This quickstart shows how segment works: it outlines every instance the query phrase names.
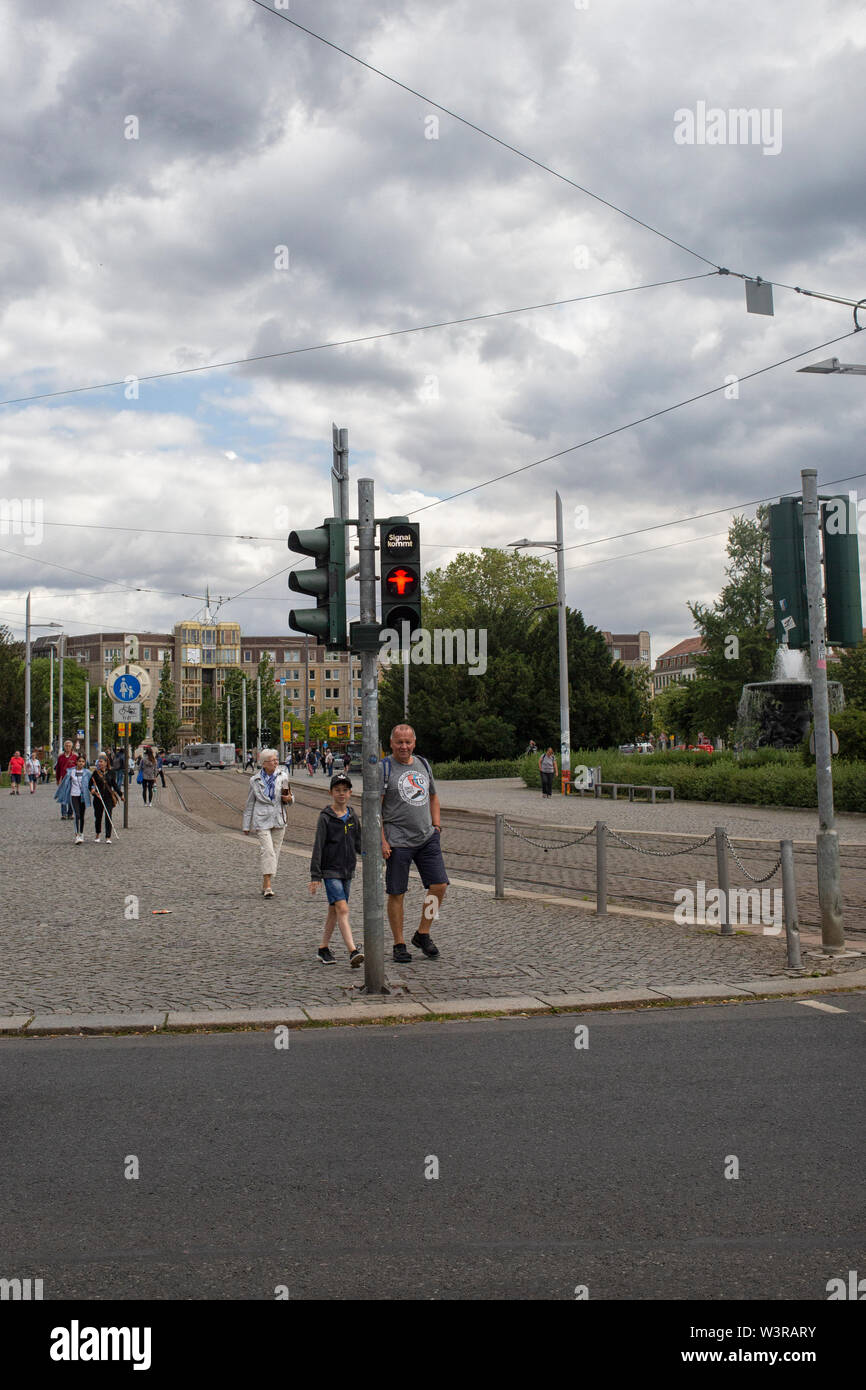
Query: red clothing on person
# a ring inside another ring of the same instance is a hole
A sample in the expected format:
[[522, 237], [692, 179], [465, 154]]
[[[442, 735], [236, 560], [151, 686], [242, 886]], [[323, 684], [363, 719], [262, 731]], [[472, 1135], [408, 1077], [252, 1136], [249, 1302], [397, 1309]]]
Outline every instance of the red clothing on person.
[[20, 756], [14, 756], [10, 759], [9, 770], [10, 774], [16, 775], [20, 775], [24, 772], [25, 762], [24, 758]]
[[65, 774], [70, 768], [74, 769], [77, 765], [78, 755], [73, 752], [69, 755], [62, 753], [58, 756], [55, 766], [55, 776], [57, 784], [59, 785]]

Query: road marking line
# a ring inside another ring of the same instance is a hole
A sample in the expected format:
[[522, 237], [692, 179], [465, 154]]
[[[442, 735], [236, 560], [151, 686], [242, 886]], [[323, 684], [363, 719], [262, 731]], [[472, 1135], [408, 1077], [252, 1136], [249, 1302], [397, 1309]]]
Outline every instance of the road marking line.
[[799, 1000], [797, 1002], [804, 1006], [814, 1008], [823, 1011], [833, 1013], [844, 1013], [848, 1011], [819, 1001], [811, 1000]]

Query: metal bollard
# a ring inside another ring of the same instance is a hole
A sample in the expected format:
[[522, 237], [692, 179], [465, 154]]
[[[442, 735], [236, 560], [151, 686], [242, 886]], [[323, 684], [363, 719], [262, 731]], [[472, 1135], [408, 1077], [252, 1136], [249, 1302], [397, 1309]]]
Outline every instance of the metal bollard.
[[730, 936], [734, 934], [733, 927], [730, 922], [730, 891], [724, 827], [715, 827], [715, 833], [718, 883], [721, 894], [721, 925], [720, 936]]
[[501, 899], [505, 898], [504, 879], [504, 814], [496, 813], [495, 818], [495, 856], [494, 871], [495, 899]]
[[596, 821], [596, 844], [597, 848], [596, 861], [596, 873], [597, 877], [596, 890], [596, 915], [607, 915], [607, 887], [606, 864], [606, 824], [602, 821]]
[[783, 897], [788, 967], [798, 969], [802, 968], [794, 867], [793, 844], [792, 840], [783, 840], [779, 843], [781, 847]]

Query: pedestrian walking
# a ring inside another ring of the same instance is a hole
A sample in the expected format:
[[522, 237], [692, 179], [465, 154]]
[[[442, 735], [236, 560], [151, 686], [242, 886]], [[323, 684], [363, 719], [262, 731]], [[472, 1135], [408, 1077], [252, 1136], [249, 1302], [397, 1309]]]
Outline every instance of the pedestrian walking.
[[[73, 751], [72, 740], [65, 740], [63, 752], [59, 754], [55, 764], [55, 780], [59, 789], [67, 772], [77, 766], [77, 756]], [[74, 818], [70, 802], [58, 798], [55, 794], [55, 800], [60, 800], [61, 818], [63, 820]]]
[[306, 753], [306, 763], [308, 774], [311, 778], [314, 774], [315, 766], [315, 754], [312, 749], [308, 749]]
[[29, 780], [30, 794], [35, 794], [36, 786], [41, 774], [41, 765], [39, 759], [33, 753], [25, 760], [25, 774]]
[[123, 797], [116, 790], [107, 754], [101, 754], [91, 775], [89, 787], [94, 815], [95, 843], [101, 843], [103, 818], [105, 822], [105, 844], [112, 844], [113, 820], [112, 813], [114, 805]]
[[157, 773], [157, 761], [151, 746], [146, 746], [142, 752], [137, 780], [141, 784], [143, 802], [145, 806], [152, 805], [154, 785]]
[[553, 778], [558, 772], [557, 761], [552, 747], [548, 747], [547, 751], [537, 760], [541, 776], [541, 788], [543, 798], [551, 799]]
[[55, 793], [55, 799], [67, 805], [74, 820], [75, 836], [75, 844], [83, 843], [86, 809], [92, 804], [89, 787], [92, 773], [87, 769], [84, 754], [78, 754], [75, 767], [68, 769]]
[[156, 760], [157, 772], [160, 778], [162, 786], [165, 790], [166, 784], [164, 770], [164, 762], [165, 762], [163, 753], [160, 749], [157, 754]]
[[40, 782], [43, 784], [47, 783], [49, 775], [53, 768], [48, 758], [47, 757], [42, 760]]
[[382, 822], [382, 853], [386, 863], [387, 914], [394, 941], [393, 958], [396, 963], [408, 963], [412, 958], [403, 940], [404, 920], [404, 898], [408, 885], [410, 864], [415, 863], [426, 892], [420, 924], [411, 941], [430, 960], [440, 955], [430, 936], [430, 921], [436, 919], [449, 882], [441, 850], [441, 809], [430, 764], [422, 757], [413, 753], [416, 740], [414, 730], [408, 724], [397, 724], [390, 734], [391, 755], [381, 762]]
[[351, 755], [347, 748], [343, 755], [343, 762], [344, 770], [348, 773], [350, 769], [351, 761]]
[[122, 746], [115, 747], [111, 761], [111, 768], [115, 789], [118, 794], [122, 796], [124, 789], [124, 752]]
[[524, 756], [534, 756], [538, 754], [538, 748], [533, 739], [530, 739], [528, 746], [525, 752]]
[[243, 834], [255, 833], [260, 846], [260, 868], [262, 875], [262, 895], [267, 898], [274, 897], [272, 881], [276, 873], [286, 825], [286, 808], [294, 803], [294, 797], [284, 769], [278, 768], [278, 755], [275, 749], [263, 749], [260, 755], [260, 770], [251, 778], [243, 820]]
[[320, 812], [310, 866], [310, 894], [315, 896], [320, 882], [324, 882], [328, 906], [318, 958], [323, 965], [337, 964], [328, 946], [335, 926], [339, 926], [340, 933], [348, 951], [351, 968], [358, 968], [364, 962], [364, 953], [355, 945], [349, 918], [349, 892], [361, 846], [361, 827], [359, 819], [349, 805], [353, 785], [345, 773], [337, 773], [330, 781], [331, 803]]
[[20, 795], [20, 788], [22, 777], [25, 771], [25, 760], [18, 749], [10, 759], [8, 770], [10, 774], [10, 782], [11, 786], [10, 795]]

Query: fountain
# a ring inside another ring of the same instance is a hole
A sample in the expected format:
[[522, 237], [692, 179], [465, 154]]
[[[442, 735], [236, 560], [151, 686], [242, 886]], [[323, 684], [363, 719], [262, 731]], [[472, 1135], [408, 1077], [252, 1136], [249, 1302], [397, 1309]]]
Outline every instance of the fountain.
[[[782, 645], [777, 649], [772, 680], [745, 685], [739, 702], [736, 735], [737, 741], [747, 747], [771, 747], [786, 749], [798, 748], [809, 731], [812, 718], [812, 689], [807, 652]], [[828, 680], [829, 713], [837, 712], [845, 706], [841, 682]]]

